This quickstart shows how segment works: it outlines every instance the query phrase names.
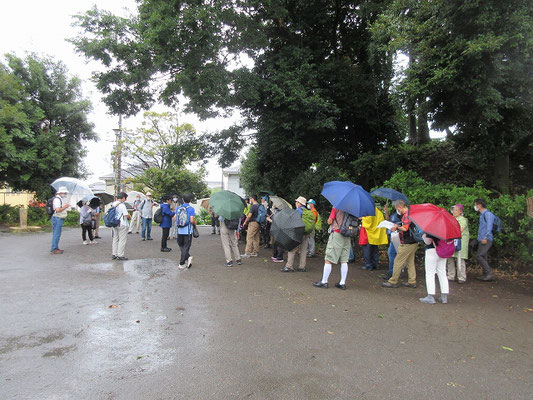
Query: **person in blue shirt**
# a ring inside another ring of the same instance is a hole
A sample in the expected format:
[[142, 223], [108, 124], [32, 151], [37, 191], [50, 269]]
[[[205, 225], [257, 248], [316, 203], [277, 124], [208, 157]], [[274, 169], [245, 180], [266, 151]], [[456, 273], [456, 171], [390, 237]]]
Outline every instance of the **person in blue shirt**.
[[478, 247], [476, 256], [478, 261], [481, 265], [483, 270], [482, 276], [475, 278], [482, 281], [492, 281], [496, 279], [493, 271], [488, 262], [488, 254], [493, 242], [493, 236], [492, 232], [494, 223], [494, 214], [487, 209], [485, 199], [478, 198], [474, 202], [474, 207], [475, 211], [480, 213], [480, 220], [477, 237]]
[[[177, 242], [180, 248], [181, 254], [179, 269], [182, 270], [190, 268], [192, 266], [193, 256], [190, 255], [190, 249], [192, 242], [194, 226], [196, 225], [194, 208], [189, 204], [193, 197], [191, 193], [185, 193], [183, 196], [183, 203], [176, 211], [176, 215], [173, 217], [177, 219], [178, 233]], [[179, 220], [180, 214], [182, 214], [184, 209], [186, 216], [183, 226]]]
[[161, 248], [161, 252], [168, 252], [172, 249], [167, 247], [167, 242], [169, 235], [170, 229], [172, 225], [172, 219], [176, 213], [172, 211], [170, 206], [171, 200], [171, 196], [164, 196], [161, 200], [161, 214], [163, 219], [160, 225], [162, 229]]

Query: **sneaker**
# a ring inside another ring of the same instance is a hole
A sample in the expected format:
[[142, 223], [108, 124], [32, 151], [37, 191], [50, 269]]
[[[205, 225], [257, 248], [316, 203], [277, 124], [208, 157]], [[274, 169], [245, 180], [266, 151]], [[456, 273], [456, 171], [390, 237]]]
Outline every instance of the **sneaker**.
[[131, 230], [130, 232], [129, 230], [128, 234], [132, 234]]
[[253, 253], [249, 255], [252, 257], [258, 257], [258, 253]]
[[101, 237], [97, 235], [97, 236], [94, 237], [94, 239], [101, 239]]
[[241, 258], [249, 258], [252, 256], [248, 254], [243, 254], [242, 253]]
[[147, 239], [143, 238], [140, 240], [144, 241]]
[[441, 295], [439, 299], [439, 300], [442, 304], [446, 304], [448, 303], [448, 299], [447, 294], [441, 294]]
[[180, 264], [178, 268], [180, 270], [185, 270], [186, 268], [186, 264]]
[[281, 272], [294, 272], [296, 271], [292, 268], [289, 268], [285, 266], [282, 270], [281, 268]]
[[123, 256], [124, 257], [117, 256], [116, 259], [117, 260], [123, 261], [128, 260], [128, 258]]
[[95, 245], [93, 244], [98, 244], [98, 242], [93, 240], [94, 241], [92, 241], [88, 244]]
[[433, 295], [429, 295], [429, 293], [427, 296], [423, 298], [419, 298], [419, 301], [426, 304], [435, 304], [436, 302]]
[[83, 245], [88, 245], [89, 243], [86, 239], [84, 242], [83, 240]]
[[63, 252], [64, 251], [59, 249], [55, 249], [51, 251], [51, 254], [62, 254]]
[[242, 261], [243, 260], [239, 259], [237, 260], [236, 261], [237, 266], [238, 265], [242, 265]]
[[285, 261], [282, 259], [274, 259], [273, 262], [278, 263], [282, 263]]
[[416, 284], [412, 284], [407, 282], [403, 282], [405, 283], [402, 283], [402, 286], [411, 288], [415, 288], [417, 287]]
[[299, 267], [298, 272], [306, 272], [306, 268], [302, 268], [300, 269]]
[[187, 270], [188, 269], [192, 266], [193, 259], [193, 256], [190, 256], [188, 259], [186, 266]]
[[112, 260], [114, 260], [118, 258], [116, 257], [118, 256], [114, 255], [112, 256]]
[[398, 285], [396, 284], [391, 284], [391, 283], [387, 281], [388, 282], [384, 282], [380, 285], [383, 287], [390, 288], [398, 288]]
[[231, 267], [233, 266], [233, 262], [231, 261], [227, 262], [223, 265], [226, 267]]
[[149, 240], [150, 241], [154, 239], [152, 238], [148, 238], [145, 240]]

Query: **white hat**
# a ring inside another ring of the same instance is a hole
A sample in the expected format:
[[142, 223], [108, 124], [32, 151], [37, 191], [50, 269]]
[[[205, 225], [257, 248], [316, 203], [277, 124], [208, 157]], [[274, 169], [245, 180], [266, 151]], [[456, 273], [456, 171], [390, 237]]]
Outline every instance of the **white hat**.
[[147, 196], [151, 196], [152, 195], [151, 192], [147, 192], [146, 195]]
[[301, 203], [299, 204], [305, 205], [307, 202], [306, 198], [305, 198], [301, 196], [300, 196], [294, 201]]
[[69, 193], [66, 187], [62, 186], [57, 190], [57, 193], [67, 193], [67, 194]]

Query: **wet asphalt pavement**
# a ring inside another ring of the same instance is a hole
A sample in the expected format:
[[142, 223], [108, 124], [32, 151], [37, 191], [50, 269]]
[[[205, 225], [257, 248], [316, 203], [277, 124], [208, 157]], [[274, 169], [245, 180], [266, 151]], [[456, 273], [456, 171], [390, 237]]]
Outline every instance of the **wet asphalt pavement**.
[[270, 262], [270, 250], [262, 250], [260, 257], [246, 260], [242, 266], [225, 268], [219, 236], [211, 235], [209, 228], [201, 228], [201, 237], [193, 242], [194, 265], [190, 270], [177, 271], [179, 249], [174, 241], [172, 253], [159, 252], [160, 228], [154, 228], [154, 241], [141, 242], [138, 234], [129, 235], [125, 253], [131, 260], [124, 262], [110, 261], [110, 229], [102, 229], [103, 239], [95, 246], [82, 246], [79, 229], [65, 229], [60, 244], [64, 255], [49, 255], [51, 233], [23, 234], [0, 233], [0, 399], [474, 399], [532, 399], [533, 393], [533, 293], [530, 285], [518, 282], [450, 284], [450, 304], [424, 305], [417, 300], [425, 295], [422, 272], [418, 277], [418, 289], [381, 289], [379, 271], [364, 271], [351, 263], [346, 292], [333, 287], [339, 276], [338, 266], [334, 266], [328, 290], [314, 288], [311, 283], [321, 278], [322, 259], [309, 259], [307, 273], [279, 273], [281, 265]]

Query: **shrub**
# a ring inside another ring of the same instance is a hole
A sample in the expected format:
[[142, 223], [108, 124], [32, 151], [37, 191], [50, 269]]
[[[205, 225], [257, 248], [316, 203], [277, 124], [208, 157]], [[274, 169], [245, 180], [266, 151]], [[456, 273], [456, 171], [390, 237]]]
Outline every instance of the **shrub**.
[[199, 215], [196, 216], [196, 221], [198, 225], [211, 225], [211, 216], [209, 212], [205, 209], [204, 208], [200, 208], [200, 212]]
[[19, 221], [19, 214], [18, 207], [14, 207], [9, 205], [0, 205], [0, 224], [7, 225], [17, 225]]

